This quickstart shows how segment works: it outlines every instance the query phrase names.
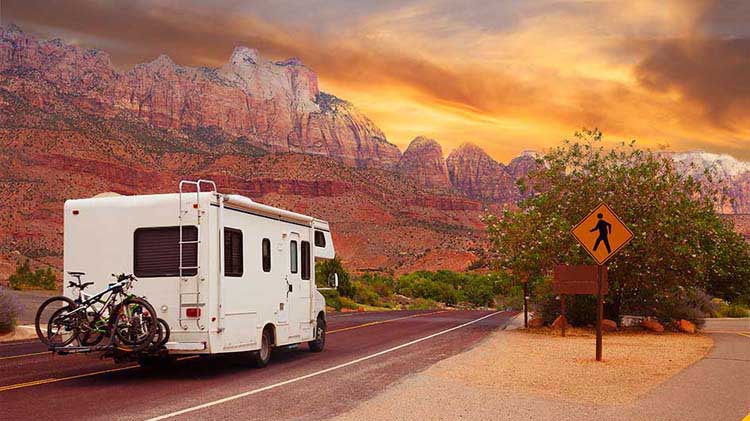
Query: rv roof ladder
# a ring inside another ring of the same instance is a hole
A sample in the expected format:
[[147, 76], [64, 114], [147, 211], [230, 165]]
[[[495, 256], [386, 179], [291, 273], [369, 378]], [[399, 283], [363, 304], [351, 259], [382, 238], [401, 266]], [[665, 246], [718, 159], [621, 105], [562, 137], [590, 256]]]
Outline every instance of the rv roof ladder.
[[[195, 321], [197, 327], [201, 330], [205, 328], [200, 322], [200, 317], [194, 318], [188, 318], [182, 314], [184, 313], [183, 307], [201, 307], [205, 305], [201, 300], [199, 273], [200, 269], [198, 248], [201, 242], [201, 231], [200, 227], [202, 211], [200, 207], [201, 184], [207, 185], [212, 189], [205, 192], [213, 192], [218, 194], [215, 183], [209, 180], [200, 179], [196, 181], [181, 180], [179, 184], [178, 211], [179, 239], [179, 268], [178, 266], [180, 284], [179, 303], [179, 312], [178, 321], [183, 330], [187, 330], [188, 326], [183, 322], [188, 321]], [[191, 210], [195, 210], [195, 223], [198, 227], [196, 240], [185, 240], [183, 229], [185, 225], [183, 218], [187, 216]], [[183, 249], [185, 245], [191, 245], [196, 244], [196, 259], [197, 265], [193, 266], [184, 266], [183, 257]], [[184, 186], [194, 186], [195, 190], [195, 203], [191, 206], [185, 209], [183, 205], [183, 194], [192, 194], [192, 191], [186, 192]], [[190, 279], [185, 275], [184, 271], [195, 271], [195, 291], [186, 291], [184, 290]], [[186, 302], [186, 296], [193, 296], [192, 302]]]

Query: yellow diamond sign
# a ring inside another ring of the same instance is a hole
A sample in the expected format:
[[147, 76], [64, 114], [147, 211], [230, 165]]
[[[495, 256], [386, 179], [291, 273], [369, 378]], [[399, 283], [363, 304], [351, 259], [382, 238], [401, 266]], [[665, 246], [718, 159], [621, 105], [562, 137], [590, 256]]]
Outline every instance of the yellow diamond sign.
[[587, 216], [577, 225], [571, 230], [572, 234], [599, 265], [602, 265], [613, 256], [633, 238], [633, 234], [607, 204], [601, 203]]

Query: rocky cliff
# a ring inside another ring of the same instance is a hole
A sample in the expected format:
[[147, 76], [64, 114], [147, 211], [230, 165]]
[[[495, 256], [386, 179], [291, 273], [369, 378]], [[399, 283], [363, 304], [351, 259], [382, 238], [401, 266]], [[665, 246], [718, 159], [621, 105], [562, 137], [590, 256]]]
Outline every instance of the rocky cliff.
[[0, 70], [3, 74], [3, 86], [38, 106], [52, 106], [46, 96], [52, 91], [80, 109], [100, 117], [120, 117], [138, 119], [158, 128], [199, 134], [206, 142], [235, 144], [244, 143], [273, 152], [297, 152], [327, 156], [349, 165], [361, 167], [393, 167], [399, 162], [400, 152], [370, 120], [348, 103], [318, 90], [316, 74], [296, 59], [274, 62], [262, 58], [256, 50], [243, 47], [236, 48], [228, 63], [218, 68], [194, 68], [177, 65], [164, 54], [150, 63], [138, 65], [122, 73], [113, 68], [107, 53], [67, 45], [60, 40], [44, 41], [25, 34], [15, 27], [0, 30]]
[[399, 171], [412, 178], [420, 184], [429, 188], [434, 188], [449, 189], [451, 185], [441, 146], [435, 140], [420, 136], [412, 140], [400, 160], [398, 167]]
[[450, 153], [446, 161], [451, 182], [454, 188], [468, 196], [475, 199], [503, 203], [510, 203], [516, 201], [520, 194], [516, 184], [516, 180], [504, 165], [494, 160], [481, 148], [471, 143], [465, 143]]

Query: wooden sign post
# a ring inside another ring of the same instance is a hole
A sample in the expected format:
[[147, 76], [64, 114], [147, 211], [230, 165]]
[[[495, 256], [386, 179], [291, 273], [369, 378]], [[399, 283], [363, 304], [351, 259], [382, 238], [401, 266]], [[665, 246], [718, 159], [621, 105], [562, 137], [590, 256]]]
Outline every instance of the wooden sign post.
[[597, 274], [597, 311], [596, 334], [596, 361], [602, 361], [602, 333], [604, 274], [606, 270], [606, 262], [633, 239], [633, 234], [622, 221], [607, 204], [601, 203], [572, 229], [571, 233], [595, 261], [598, 265]]
[[[567, 320], [566, 316], [565, 295], [594, 295], [598, 294], [598, 265], [556, 265], [554, 269], [553, 288], [554, 293], [560, 295], [561, 305], [561, 313]], [[602, 282], [603, 288], [602, 294], [606, 295], [608, 291], [607, 272], [606, 269], [603, 273], [603, 278]], [[565, 336], [565, 323], [562, 327], [562, 336]]]

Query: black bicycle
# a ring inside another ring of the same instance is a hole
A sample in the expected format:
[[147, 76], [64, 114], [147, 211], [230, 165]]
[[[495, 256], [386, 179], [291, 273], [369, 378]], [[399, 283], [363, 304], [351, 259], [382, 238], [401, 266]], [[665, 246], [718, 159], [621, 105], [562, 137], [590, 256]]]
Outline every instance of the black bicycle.
[[[169, 333], [167, 323], [160, 323], [152, 306], [144, 299], [133, 295], [128, 292], [137, 279], [131, 275], [118, 275], [116, 282], [110, 284], [105, 290], [93, 295], [86, 295], [82, 291], [93, 282], [81, 283], [82, 272], [68, 272], [77, 279], [78, 283], [70, 282], [69, 286], [79, 289], [79, 296], [76, 301], [64, 296], [53, 297], [44, 302], [37, 312], [35, 323], [38, 337], [54, 351], [69, 345], [77, 340], [82, 347], [94, 347], [105, 338], [110, 338], [106, 347], [112, 345], [123, 351], [135, 352], [156, 345], [154, 340], [161, 342]], [[42, 323], [47, 320], [46, 330]], [[51, 312], [50, 317], [44, 317]]]

